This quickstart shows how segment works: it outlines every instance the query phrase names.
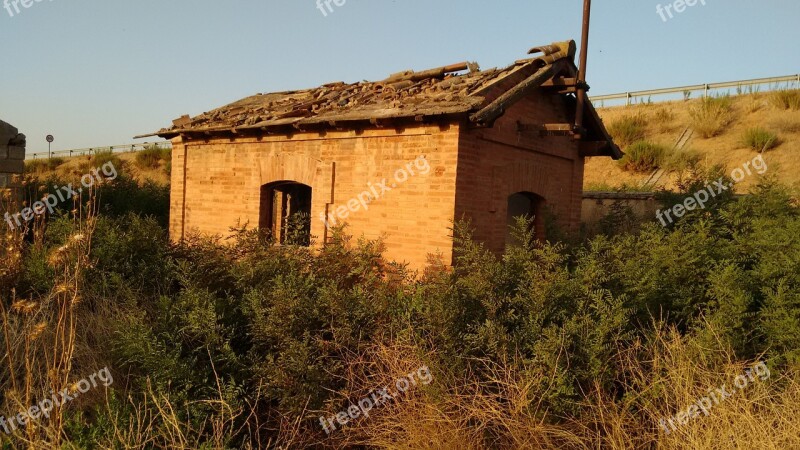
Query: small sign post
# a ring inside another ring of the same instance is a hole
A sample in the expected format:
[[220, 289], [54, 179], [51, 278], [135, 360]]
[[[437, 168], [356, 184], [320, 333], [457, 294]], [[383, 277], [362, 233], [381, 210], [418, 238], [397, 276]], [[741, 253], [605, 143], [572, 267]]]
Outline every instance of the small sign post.
[[49, 159], [52, 158], [51, 149], [51, 144], [54, 140], [54, 138], [52, 135], [48, 135], [46, 136], [46, 140], [48, 143], [48, 157]]

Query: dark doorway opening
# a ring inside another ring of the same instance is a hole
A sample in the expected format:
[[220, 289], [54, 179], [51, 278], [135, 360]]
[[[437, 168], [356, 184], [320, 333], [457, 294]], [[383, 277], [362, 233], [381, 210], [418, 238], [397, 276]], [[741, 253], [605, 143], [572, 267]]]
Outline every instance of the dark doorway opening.
[[545, 235], [543, 211], [544, 199], [538, 195], [528, 192], [519, 192], [508, 197], [507, 212], [507, 224], [506, 245], [519, 245], [523, 244], [511, 231], [516, 222], [519, 217], [526, 217], [532, 220], [532, 225], [536, 239], [544, 239]]
[[309, 246], [311, 241], [310, 237], [312, 188], [304, 184], [290, 181], [279, 181], [262, 186], [260, 200], [259, 228], [264, 232], [268, 232], [274, 239], [276, 243], [283, 245], [294, 245]]

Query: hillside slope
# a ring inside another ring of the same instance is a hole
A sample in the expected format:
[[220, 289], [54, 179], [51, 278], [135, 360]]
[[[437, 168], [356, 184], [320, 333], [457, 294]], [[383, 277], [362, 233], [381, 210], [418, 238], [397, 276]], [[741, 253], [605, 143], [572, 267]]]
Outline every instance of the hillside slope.
[[[165, 186], [169, 184], [170, 178], [169, 150], [146, 150], [138, 152], [115, 153], [113, 154], [101, 153], [97, 155], [84, 155], [64, 158], [56, 157], [48, 159], [25, 160], [25, 173], [43, 179], [53, 176], [61, 178], [69, 178], [82, 175], [106, 162], [112, 162], [120, 173], [125, 175], [140, 183], [150, 181], [160, 186]], [[150, 158], [143, 158], [143, 156], [150, 156]]]
[[[757, 127], [776, 134], [779, 140], [776, 147], [765, 152], [764, 157], [768, 165], [768, 173], [776, 175], [783, 183], [800, 189], [800, 111], [792, 108], [800, 105], [794, 104], [785, 108], [781, 101], [786, 98], [797, 99], [800, 95], [800, 91], [779, 91], [774, 93], [759, 93], [730, 97], [729, 124], [721, 129], [719, 135], [705, 139], [696, 130], [684, 149], [693, 153], [699, 157], [703, 166], [718, 164], [724, 165], [728, 172], [753, 159], [759, 153], [743, 144], [743, 135], [749, 130]], [[688, 127], [695, 129], [700, 126], [689, 112], [700, 107], [703, 99], [696, 100], [602, 108], [597, 109], [603, 120], [613, 134], [615, 126], [634, 117], [642, 118], [644, 140], [669, 147], [671, 153], [677, 141]], [[607, 158], [587, 158], [584, 183], [585, 190], [603, 190], [614, 189], [637, 190], [653, 173], [636, 173], [623, 170], [620, 164]], [[655, 188], [672, 188], [677, 176], [675, 172], [667, 172]], [[757, 181], [757, 177], [749, 176], [736, 186], [739, 192], [744, 192]], [[631, 146], [620, 136], [614, 136], [624, 151]]]

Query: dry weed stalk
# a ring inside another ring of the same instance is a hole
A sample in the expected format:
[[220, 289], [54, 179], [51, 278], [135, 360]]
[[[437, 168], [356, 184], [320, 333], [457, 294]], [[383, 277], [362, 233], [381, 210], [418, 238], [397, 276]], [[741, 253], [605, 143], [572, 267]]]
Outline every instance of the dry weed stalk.
[[[49, 259], [50, 267], [55, 275], [52, 289], [45, 295], [35, 298], [19, 299], [11, 288], [9, 298], [0, 298], [0, 313], [3, 319], [3, 337], [5, 342], [4, 369], [11, 387], [6, 393], [2, 406], [5, 411], [26, 411], [32, 406], [72, 386], [71, 378], [77, 322], [76, 308], [80, 303], [84, 271], [90, 264], [91, 239], [96, 221], [96, 202], [94, 191], [90, 189], [87, 202], [85, 197], [76, 198], [72, 212], [74, 233], [63, 246], [53, 251]], [[28, 421], [23, 430], [17, 428], [12, 434], [14, 440], [28, 448], [52, 448], [62, 445], [65, 404], [57, 403], [48, 416]], [[25, 248], [24, 239], [26, 235], [32, 237], [31, 249], [42, 252], [45, 248], [44, 235], [46, 226], [44, 217], [37, 217], [32, 223], [11, 232], [4, 243], [12, 242], [10, 255], [21, 255]], [[3, 259], [3, 274], [20, 272], [21, 257]], [[3, 278], [2, 282], [10, 287], [15, 284], [16, 278]]]

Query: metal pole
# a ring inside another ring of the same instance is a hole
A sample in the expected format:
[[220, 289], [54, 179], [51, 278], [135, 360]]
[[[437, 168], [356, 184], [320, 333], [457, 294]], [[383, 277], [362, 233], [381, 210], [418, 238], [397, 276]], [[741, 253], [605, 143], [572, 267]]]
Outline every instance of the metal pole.
[[584, 5], [582, 31], [580, 59], [580, 65], [578, 75], [576, 96], [577, 94], [577, 104], [575, 124], [575, 137], [580, 138], [583, 131], [583, 120], [586, 97], [586, 69], [588, 57], [588, 45], [590, 22], [591, 4], [591, 0], [584, 0]]

